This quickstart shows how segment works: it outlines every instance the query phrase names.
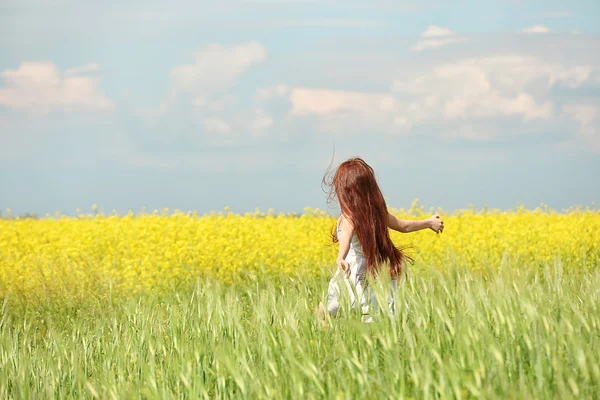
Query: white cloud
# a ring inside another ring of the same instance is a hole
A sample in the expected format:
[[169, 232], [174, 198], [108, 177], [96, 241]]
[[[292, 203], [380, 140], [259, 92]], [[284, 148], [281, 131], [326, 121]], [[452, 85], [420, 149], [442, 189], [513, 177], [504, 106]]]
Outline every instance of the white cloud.
[[318, 88], [291, 88], [289, 94], [289, 101], [291, 105], [289, 112], [289, 118], [301, 118], [305, 117], [316, 118], [318, 131], [334, 134], [343, 134], [374, 131], [372, 130], [388, 133], [397, 133], [393, 123], [397, 103], [392, 93], [377, 93], [337, 90]]
[[390, 111], [394, 105], [394, 97], [390, 94], [381, 94], [334, 90], [322, 89], [300, 88], [294, 88], [291, 92], [290, 99], [293, 106], [291, 112], [292, 115], [306, 115], [310, 114], [325, 115], [341, 111], [350, 112], [365, 116], [373, 115], [383, 111]]
[[186, 106], [196, 119], [200, 121], [207, 132], [232, 135], [235, 130], [232, 126], [237, 124], [228, 121], [231, 117], [231, 108], [236, 102], [235, 97], [227, 93], [228, 89], [250, 68], [264, 61], [267, 56], [267, 51], [263, 45], [254, 41], [233, 45], [210, 44], [199, 50], [194, 52], [194, 61], [189, 64], [185, 64], [174, 67], [170, 73], [170, 86], [166, 97], [157, 108], [138, 109], [137, 113], [149, 127], [154, 127], [174, 109]]
[[525, 124], [535, 123], [549, 126], [556, 121], [555, 111], [556, 107], [550, 95], [551, 88], [559, 83], [571, 88], [578, 87], [589, 82], [593, 69], [589, 66], [578, 66], [572, 67], [546, 62], [535, 57], [516, 55], [471, 58], [453, 63], [441, 64], [421, 73], [396, 80], [392, 87], [397, 96], [407, 99], [407, 105], [399, 108], [399, 118], [403, 125], [410, 127], [429, 122], [442, 121], [449, 121], [462, 126], [449, 125], [445, 137], [462, 137], [468, 139], [485, 139], [497, 135], [506, 134], [493, 121], [509, 118], [518, 118]]
[[173, 90], [177, 92], [188, 92], [204, 94], [217, 92], [225, 89], [249, 68], [265, 60], [267, 55], [266, 49], [259, 42], [250, 42], [241, 44], [228, 46], [219, 44], [211, 44], [196, 52], [194, 63], [177, 66], [172, 69], [170, 76]]
[[99, 72], [101, 69], [99, 65], [95, 63], [91, 63], [89, 64], [84, 66], [71, 68], [67, 69], [64, 74], [65, 76], [69, 76], [80, 75], [88, 73]]
[[[385, 135], [435, 133], [446, 139], [486, 140], [503, 135], [517, 135], [524, 132], [556, 131], [558, 125], [576, 122], [583, 132], [592, 132], [593, 124], [577, 122], [580, 114], [561, 108], [585, 91], [568, 91], [592, 85], [600, 76], [593, 57], [582, 58], [577, 62], [558, 57], [551, 61], [544, 57], [532, 56], [535, 52], [497, 54], [493, 55], [460, 58], [460, 54], [433, 54], [435, 61], [414, 53], [414, 61], [402, 63], [390, 56], [388, 72], [377, 81], [378, 89], [369, 91], [370, 86], [359, 79], [369, 73], [369, 62], [365, 61], [354, 69], [355, 81], [334, 75], [325, 63], [318, 63], [322, 80], [314, 79], [315, 71], [299, 67], [301, 75], [286, 76], [284, 83], [257, 89], [253, 101], [224, 100], [229, 90], [246, 69], [258, 64], [263, 57], [248, 56], [238, 69], [233, 68], [215, 83], [205, 83], [202, 74], [185, 72], [197, 70], [191, 66], [208, 64], [209, 57], [183, 68], [173, 68], [174, 93], [183, 94], [172, 108], [188, 105], [194, 119], [207, 134], [206, 142], [220, 145], [241, 144], [277, 133], [284, 139], [301, 127], [311, 126], [315, 132], [351, 135], [381, 133]], [[429, 47], [435, 46], [435, 40], [461, 39], [448, 28], [430, 26], [421, 35], [421, 40], [430, 42]], [[178, 70], [185, 85], [174, 78]], [[208, 54], [212, 51], [206, 48], [200, 52]], [[203, 72], [215, 70], [204, 66]], [[325, 77], [335, 77], [325, 83]], [[461, 54], [468, 49], [461, 47]]]
[[528, 27], [523, 29], [522, 31], [523, 33], [534, 34], [543, 34], [548, 33], [551, 31], [548, 27], [541, 25], [533, 25], [535, 26]]
[[[282, 84], [276, 86], [257, 89], [254, 99], [255, 107], [253, 121], [245, 126], [240, 126], [240, 130], [247, 130], [249, 126], [253, 137], [267, 137], [275, 128], [281, 137], [288, 137], [288, 131], [298, 125], [298, 118], [308, 118], [319, 123], [318, 130], [331, 133], [356, 132], [363, 128], [367, 128], [375, 126], [381, 129], [385, 129], [385, 125], [391, 126], [391, 112], [395, 104], [392, 93], [384, 94], [316, 88], [292, 87]], [[348, 121], [352, 125], [347, 127], [344, 121]]]
[[411, 49], [411, 51], [419, 52], [431, 48], [438, 48], [450, 44], [465, 41], [465, 39], [456, 35], [457, 34], [447, 28], [431, 25], [420, 35], [422, 39], [417, 42]]
[[268, 88], [263, 88], [257, 89], [256, 100], [261, 101], [266, 101], [272, 98], [286, 96], [289, 92], [290, 88], [284, 84], [279, 84], [274, 87]]
[[199, 95], [192, 99], [192, 105], [197, 108], [201, 108], [206, 106], [207, 102], [208, 102], [205, 96]]
[[449, 29], [448, 28], [440, 27], [434, 25], [430, 25], [424, 32], [422, 32], [421, 36], [425, 38], [436, 37], [442, 37], [453, 36], [455, 33]]
[[570, 104], [562, 107], [563, 112], [579, 123], [579, 129], [578, 134], [590, 147], [592, 151], [600, 153], [600, 106], [593, 104]]
[[202, 113], [210, 112], [214, 112], [218, 113], [223, 112], [232, 104], [235, 103], [235, 98], [232, 96], [225, 96], [217, 98], [208, 98], [204, 96], [197, 96], [190, 101], [195, 110]]
[[223, 120], [219, 118], [213, 117], [205, 118], [203, 121], [204, 128], [209, 132], [216, 133], [222, 133], [227, 134], [231, 132], [231, 127]]
[[[519, 56], [500, 56], [467, 59], [459, 62], [439, 65], [417, 76], [394, 81], [392, 90], [400, 96], [410, 95], [413, 99], [406, 110], [407, 117], [416, 122], [430, 118], [457, 119], [477, 119], [520, 116], [525, 120], [550, 118], [553, 105], [548, 101], [536, 101], [533, 95], [526, 91], [527, 84], [541, 76], [544, 72], [545, 65], [532, 58]], [[434, 93], [436, 98], [431, 98]]]
[[580, 66], [576, 66], [566, 69], [557, 69], [556, 72], [550, 75], [549, 80], [550, 85], [552, 86], [557, 83], [559, 83], [569, 88], [573, 89], [579, 87], [590, 79], [595, 69], [588, 65], [582, 65]]
[[599, 113], [599, 107], [595, 105], [591, 104], [572, 104], [563, 106], [563, 110], [567, 113], [573, 115], [574, 119], [579, 122], [583, 126], [587, 126], [591, 125], [598, 119]]
[[[256, 89], [254, 100], [255, 107], [253, 120], [251, 127], [252, 136], [257, 137], [265, 137], [269, 135], [276, 122], [282, 120], [282, 114], [287, 114], [290, 110], [292, 106], [290, 96], [292, 88], [285, 84], [279, 84], [272, 87], [262, 88]], [[286, 132], [289, 128], [280, 126], [279, 129], [283, 130], [282, 136], [286, 136]]]
[[262, 109], [258, 108], [255, 111], [255, 118], [252, 124], [252, 130], [253, 136], [259, 137], [261, 136], [265, 136], [268, 134], [268, 130], [273, 126], [273, 120], [272, 116], [268, 115]]
[[416, 43], [411, 49], [413, 51], [422, 51], [431, 48], [438, 48], [449, 44], [462, 42], [465, 39], [461, 38], [445, 38], [443, 39], [432, 39], [422, 40]]
[[0, 75], [4, 80], [5, 86], [0, 88], [0, 105], [17, 110], [26, 111], [36, 114], [45, 114], [59, 110], [69, 112], [87, 110], [110, 110], [114, 108], [113, 102], [102, 94], [98, 87], [98, 78], [83, 75], [91, 70], [90, 65], [82, 67], [71, 68], [62, 74], [54, 63], [48, 62], [24, 62], [15, 70], [5, 70]]
[[[520, 132], [522, 128], [509, 132], [503, 131], [501, 121], [510, 121], [535, 127], [550, 126], [558, 121], [556, 114], [557, 105], [551, 95], [552, 88], [557, 85], [573, 89], [594, 83], [596, 69], [588, 65], [570, 66], [545, 61], [536, 57], [513, 54], [494, 56], [474, 57], [401, 73], [392, 83], [390, 92], [363, 92], [322, 88], [283, 87], [262, 89], [257, 92], [257, 98], [266, 99], [276, 96], [289, 99], [291, 103], [288, 115], [293, 118], [308, 117], [316, 118], [318, 131], [334, 133], [341, 132], [377, 131], [390, 134], [407, 134], [422, 126], [439, 126], [440, 134], [446, 138], [462, 138], [472, 140], [484, 140], [495, 136]], [[590, 115], [591, 111], [587, 110], [569, 114], [571, 119], [580, 118]], [[582, 123], [583, 126], [589, 126], [590, 122]]]

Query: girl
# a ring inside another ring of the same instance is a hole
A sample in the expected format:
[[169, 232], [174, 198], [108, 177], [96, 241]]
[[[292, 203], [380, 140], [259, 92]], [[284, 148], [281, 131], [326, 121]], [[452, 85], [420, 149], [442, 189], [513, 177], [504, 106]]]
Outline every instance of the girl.
[[[375, 178], [374, 170], [361, 158], [352, 158], [340, 164], [332, 178], [327, 182], [328, 172], [323, 179], [323, 183], [330, 186], [329, 200], [338, 199], [341, 211], [333, 237], [333, 242], [339, 242], [339, 250], [336, 262], [338, 269], [329, 284], [326, 309], [321, 302], [318, 312], [321, 319], [325, 320], [325, 312], [336, 317], [339, 307], [340, 285], [345, 286], [351, 301], [351, 307], [355, 308], [357, 297], [361, 306], [364, 320], [370, 322], [369, 302], [373, 303], [374, 296], [368, 296], [366, 280], [368, 274], [374, 278], [378, 272], [377, 268], [383, 264], [389, 265], [389, 271], [393, 285], [402, 272], [404, 262], [412, 260], [399, 248], [394, 245], [389, 235], [388, 228], [405, 233], [412, 232], [428, 228], [439, 234], [444, 230], [444, 223], [437, 214], [425, 220], [400, 220], [388, 212], [386, 203]], [[393, 299], [390, 294], [390, 311], [393, 311]]]

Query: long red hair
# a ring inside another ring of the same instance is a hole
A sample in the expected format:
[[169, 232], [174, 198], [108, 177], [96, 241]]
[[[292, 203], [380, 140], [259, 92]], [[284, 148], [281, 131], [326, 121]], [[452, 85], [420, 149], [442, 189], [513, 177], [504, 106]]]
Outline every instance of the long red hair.
[[[328, 168], [322, 183], [330, 187], [328, 200], [338, 200], [343, 215], [351, 221], [367, 261], [367, 270], [372, 276], [376, 276], [378, 266], [385, 263], [389, 263], [390, 273], [392, 277], [400, 276], [405, 261], [412, 262], [412, 258], [404, 253], [407, 247], [400, 248], [394, 245], [388, 232], [388, 211], [386, 203], [376, 179], [374, 171], [362, 158], [352, 158], [340, 164], [338, 168], [330, 173]], [[335, 227], [331, 235], [335, 243], [338, 239]]]

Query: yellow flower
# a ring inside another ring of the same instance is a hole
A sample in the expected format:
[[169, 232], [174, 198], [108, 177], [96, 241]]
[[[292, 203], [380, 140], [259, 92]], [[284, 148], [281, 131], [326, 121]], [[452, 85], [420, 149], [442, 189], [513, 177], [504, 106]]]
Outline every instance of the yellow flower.
[[[96, 214], [78, 218], [70, 218], [57, 213], [54, 219], [49, 215], [42, 219], [0, 219], [0, 287], [16, 296], [39, 297], [40, 293], [56, 298], [85, 297], [93, 291], [126, 295], [145, 290], [164, 290], [179, 282], [194, 281], [199, 277], [212, 276], [225, 282], [271, 275], [315, 276], [332, 267], [337, 253], [337, 245], [331, 244], [330, 233], [336, 219], [319, 209], [305, 208], [303, 214], [277, 214], [270, 208], [266, 214], [257, 209], [254, 213], [234, 214], [225, 206], [225, 212], [212, 212], [203, 216], [178, 210], [170, 214], [168, 208], [148, 214], [135, 215], [131, 212], [124, 216]], [[397, 245], [412, 245], [411, 253], [416, 260], [415, 269], [427, 266], [444, 269], [450, 266], [467, 267], [477, 270], [500, 268], [514, 261], [525, 268], [543, 268], [559, 259], [570, 268], [587, 268], [600, 263], [600, 212], [595, 209], [572, 208], [560, 213], [543, 206], [531, 211], [522, 207], [506, 211], [486, 208], [480, 211], [473, 208], [449, 213], [438, 210], [446, 226], [444, 234], [436, 235], [428, 229], [407, 235], [392, 231], [391, 236]], [[416, 200], [408, 210], [390, 208], [390, 212], [403, 219], [425, 218], [429, 216]]]

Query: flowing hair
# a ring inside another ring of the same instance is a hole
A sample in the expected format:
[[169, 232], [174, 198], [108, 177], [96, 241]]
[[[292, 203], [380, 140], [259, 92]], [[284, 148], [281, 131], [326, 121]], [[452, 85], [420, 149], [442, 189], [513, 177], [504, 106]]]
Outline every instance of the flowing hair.
[[[410, 246], [396, 247], [392, 241], [388, 229], [388, 211], [387, 206], [376, 179], [374, 171], [362, 158], [352, 158], [342, 162], [336, 170], [330, 171], [331, 166], [327, 169], [321, 184], [329, 187], [328, 196], [328, 203], [338, 200], [343, 215], [350, 220], [361, 246], [367, 262], [367, 271], [375, 278], [378, 266], [388, 262], [392, 279], [401, 275], [405, 261], [412, 263], [413, 259], [404, 252]], [[338, 241], [337, 232], [334, 226], [332, 233], [332, 239], [334, 243]]]

